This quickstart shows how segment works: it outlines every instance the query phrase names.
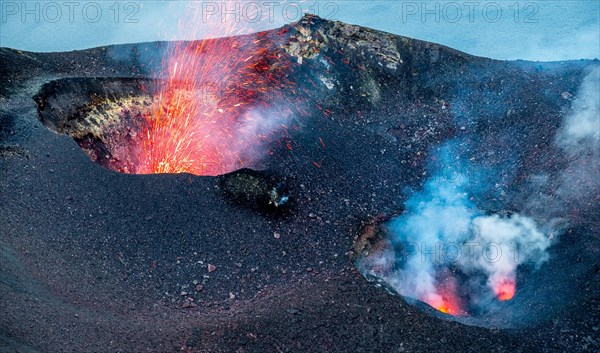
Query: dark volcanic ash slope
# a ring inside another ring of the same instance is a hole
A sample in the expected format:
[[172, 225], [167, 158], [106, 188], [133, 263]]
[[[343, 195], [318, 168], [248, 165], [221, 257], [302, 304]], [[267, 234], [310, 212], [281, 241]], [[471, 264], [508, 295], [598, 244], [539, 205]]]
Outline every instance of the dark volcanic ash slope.
[[[475, 140], [482, 153], [497, 152], [485, 160], [519, 176], [544, 172], [557, 158], [551, 142], [583, 79], [598, 62], [582, 61], [551, 63], [503, 62], [470, 56], [445, 47], [308, 16], [296, 24], [258, 35], [291, 61], [288, 79], [298, 85], [294, 97], [305, 104], [287, 139], [274, 141], [262, 166], [285, 178], [293, 199], [286, 214], [271, 214], [231, 203], [222, 192], [218, 178], [183, 175], [129, 175], [113, 172], [91, 161], [70, 137], [53, 133], [40, 122], [34, 97], [49, 81], [79, 77], [117, 82], [122, 78], [154, 78], [168, 43], [152, 43], [112, 46], [66, 53], [39, 54], [0, 48], [0, 339], [2, 351], [79, 352], [189, 351], [194, 352], [311, 352], [508, 351], [514, 352], [597, 351], [599, 339], [598, 207], [578, 216], [577, 221], [558, 244], [555, 266], [547, 269], [540, 295], [560, 294], [533, 324], [504, 331], [467, 326], [431, 317], [367, 282], [354, 268], [351, 250], [361, 227], [373, 217], [402, 211], [408, 187], [418, 188], [424, 181], [430, 147], [457, 137]], [[518, 203], [518, 191], [526, 184], [515, 182], [502, 197], [488, 202], [490, 210]]]

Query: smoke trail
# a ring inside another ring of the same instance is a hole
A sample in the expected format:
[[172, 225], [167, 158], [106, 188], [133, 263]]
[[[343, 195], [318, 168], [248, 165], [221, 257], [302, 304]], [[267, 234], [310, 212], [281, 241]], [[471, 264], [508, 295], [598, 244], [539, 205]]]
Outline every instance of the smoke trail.
[[600, 150], [600, 67], [595, 67], [585, 78], [574, 100], [572, 111], [566, 118], [561, 129], [558, 133], [554, 143], [566, 153], [568, 160], [568, 167], [562, 172], [557, 193], [568, 204], [575, 202], [580, 205], [592, 199], [600, 193]]
[[574, 113], [568, 116], [565, 120], [563, 128], [557, 137], [557, 144], [566, 150], [571, 151], [575, 148], [579, 150], [583, 146], [585, 146], [590, 143], [597, 143], [600, 136], [600, 117], [598, 113], [600, 106], [598, 95], [600, 91], [600, 68], [597, 68], [589, 74], [585, 78], [574, 102]]

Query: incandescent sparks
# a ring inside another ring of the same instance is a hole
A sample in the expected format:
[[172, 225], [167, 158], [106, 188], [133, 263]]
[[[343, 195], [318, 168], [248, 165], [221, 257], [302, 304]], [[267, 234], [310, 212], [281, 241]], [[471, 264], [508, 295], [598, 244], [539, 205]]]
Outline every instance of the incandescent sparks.
[[[281, 96], [290, 83], [284, 78], [289, 62], [270, 36], [265, 33], [245, 36], [239, 35], [249, 31], [233, 21], [225, 23], [218, 21], [210, 25], [212, 33], [202, 33], [203, 37], [223, 37], [192, 42], [173, 42], [158, 78], [159, 85], [150, 114], [144, 116], [145, 122], [141, 135], [143, 139], [136, 149], [137, 166], [133, 172], [139, 174], [166, 173], [190, 173], [198, 175], [217, 175], [243, 167], [260, 158], [265, 151], [263, 146], [273, 138], [275, 133], [285, 129], [284, 125], [292, 114], [291, 109], [281, 103]], [[197, 37], [197, 13], [193, 13], [189, 21], [180, 21], [180, 35]]]
[[[190, 173], [198, 175], [214, 175], [229, 171], [244, 165], [252, 149], [280, 126], [256, 120], [264, 119], [264, 115], [255, 114], [257, 110], [266, 109], [270, 99], [279, 94], [285, 65], [276, 54], [266, 50], [266, 39], [251, 41], [243, 37], [217, 40], [207, 40], [197, 43], [176, 43], [166, 65], [167, 78], [160, 88], [151, 116], [146, 117], [147, 123], [140, 151], [138, 173]], [[281, 116], [268, 116], [267, 119], [277, 120]], [[283, 113], [271, 111], [275, 115]], [[243, 56], [249, 52], [253, 53], [248, 56]]]

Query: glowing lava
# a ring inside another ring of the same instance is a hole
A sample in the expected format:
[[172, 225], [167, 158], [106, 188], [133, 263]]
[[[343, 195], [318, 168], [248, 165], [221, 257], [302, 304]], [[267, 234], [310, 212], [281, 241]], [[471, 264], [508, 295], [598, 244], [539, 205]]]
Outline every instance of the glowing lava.
[[512, 299], [514, 297], [516, 290], [516, 285], [514, 280], [510, 279], [504, 279], [495, 285], [494, 290], [498, 300], [504, 301]]
[[232, 25], [222, 24], [218, 34], [229, 37], [192, 42], [174, 42], [160, 75], [160, 86], [154, 102], [151, 115], [145, 117], [146, 123], [141, 134], [142, 140], [137, 152], [137, 174], [168, 173], [190, 173], [198, 175], [217, 175], [237, 169], [260, 157], [262, 147], [274, 132], [285, 129], [285, 118], [292, 114], [284, 106], [274, 107], [273, 101], [281, 96], [282, 88], [286, 83], [284, 72], [288, 62], [265, 34], [231, 37], [240, 32]]
[[461, 301], [456, 292], [456, 280], [447, 274], [445, 280], [437, 285], [436, 291], [431, 293], [427, 293], [422, 296], [420, 300], [428, 304], [437, 310], [444, 313], [455, 316], [464, 316], [468, 314], [462, 309]]
[[464, 312], [461, 310], [457, 300], [452, 295], [438, 294], [430, 294], [425, 297], [422, 300], [437, 310], [444, 313], [457, 316], [464, 315]]

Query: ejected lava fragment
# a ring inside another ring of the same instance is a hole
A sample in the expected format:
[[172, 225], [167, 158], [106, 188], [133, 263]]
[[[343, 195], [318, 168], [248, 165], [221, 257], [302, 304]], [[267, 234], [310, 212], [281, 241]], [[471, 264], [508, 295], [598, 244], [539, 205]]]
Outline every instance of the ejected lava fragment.
[[256, 209], [273, 209], [280, 208], [287, 205], [289, 200], [289, 195], [287, 191], [286, 185], [282, 178], [278, 178], [270, 173], [245, 168], [228, 174], [223, 175], [220, 179], [220, 185], [227, 199], [234, 203]]

